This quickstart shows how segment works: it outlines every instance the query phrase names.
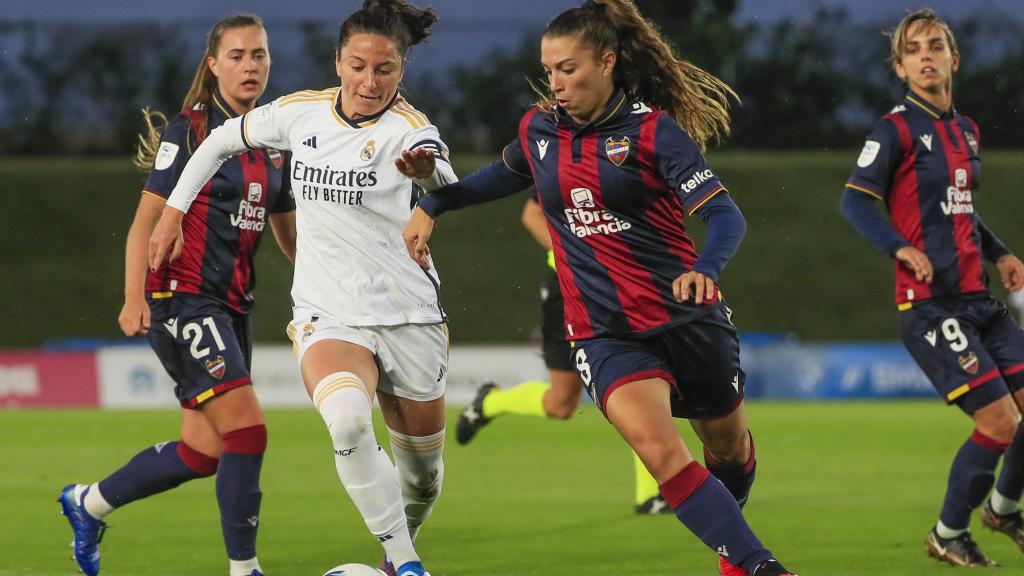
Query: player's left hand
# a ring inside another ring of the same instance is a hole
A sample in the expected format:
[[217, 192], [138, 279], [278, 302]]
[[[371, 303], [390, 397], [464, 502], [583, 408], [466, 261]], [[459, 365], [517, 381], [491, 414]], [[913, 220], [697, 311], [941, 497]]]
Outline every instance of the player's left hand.
[[424, 179], [429, 177], [434, 173], [436, 160], [433, 152], [426, 148], [418, 148], [414, 150], [406, 150], [402, 152], [401, 157], [395, 160], [395, 165], [402, 174], [412, 179]]
[[1020, 291], [1024, 286], [1024, 265], [1019, 258], [1011, 254], [1007, 254], [999, 258], [996, 265], [1000, 273], [1003, 286], [1008, 290], [1014, 292]]
[[714, 298], [716, 287], [714, 280], [699, 272], [693, 271], [689, 271], [679, 276], [672, 284], [673, 294], [677, 302], [681, 303], [690, 298], [691, 290], [691, 286], [693, 287], [692, 291], [694, 298], [694, 302], [699, 305], [706, 301], [711, 302]]

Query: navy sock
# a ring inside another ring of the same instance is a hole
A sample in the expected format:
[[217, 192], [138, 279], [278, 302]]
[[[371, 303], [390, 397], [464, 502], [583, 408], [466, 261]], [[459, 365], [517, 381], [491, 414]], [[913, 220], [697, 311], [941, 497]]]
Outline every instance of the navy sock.
[[717, 461], [708, 449], [704, 447], [704, 460], [707, 470], [722, 482], [722, 483], [734, 498], [741, 509], [747, 502], [755, 477], [756, 468], [755, 449], [752, 434], [748, 431], [748, 436], [750, 444], [750, 454], [746, 463], [741, 465], [731, 465]]
[[1008, 446], [990, 438], [975, 430], [958, 452], [951, 466], [947, 490], [940, 518], [943, 524], [952, 529], [968, 529], [971, 512], [981, 504], [994, 484], [994, 473], [1000, 457]]
[[100, 493], [109, 504], [116, 508], [137, 500], [171, 489], [187, 481], [213, 474], [216, 470], [217, 460], [204, 455], [189, 447], [183, 442], [174, 441], [159, 444], [142, 451], [121, 468], [103, 480], [99, 482]]
[[259, 477], [267, 438], [265, 425], [258, 425], [229, 432], [222, 436], [224, 447], [217, 473], [216, 491], [221, 514], [222, 531], [228, 556], [232, 560], [247, 560], [256, 557], [256, 541], [262, 492], [259, 487]]
[[1006, 498], [1019, 501], [1024, 493], [1024, 427], [1019, 426], [1009, 447], [1004, 454], [1002, 469], [996, 485], [998, 492]]
[[734, 498], [721, 482], [710, 476], [707, 470], [694, 460], [675, 476], [659, 487], [662, 495], [675, 512], [680, 521], [710, 548], [736, 566], [742, 566], [749, 574], [759, 563], [772, 558], [772, 554], [762, 545], [745, 520]]

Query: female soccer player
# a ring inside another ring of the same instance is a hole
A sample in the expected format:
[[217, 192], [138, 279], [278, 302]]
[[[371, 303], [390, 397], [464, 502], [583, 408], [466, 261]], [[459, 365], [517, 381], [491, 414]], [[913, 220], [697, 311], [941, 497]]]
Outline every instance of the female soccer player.
[[[1018, 504], [1024, 487], [1024, 439], [1019, 422], [1024, 401], [1024, 335], [1002, 304], [990, 297], [982, 259], [996, 263], [1004, 286], [1015, 293], [1024, 287], [1024, 264], [981, 222], [972, 200], [980, 182], [979, 131], [974, 122], [953, 108], [952, 79], [960, 64], [960, 55], [951, 29], [932, 10], [922, 9], [905, 16], [891, 35], [891, 60], [895, 74], [909, 86], [906, 98], [884, 117], [867, 140], [842, 196], [842, 212], [852, 226], [878, 249], [896, 260], [896, 300], [901, 337], [906, 347], [948, 405], [955, 403], [975, 421], [975, 429], [954, 458], [939, 521], [926, 537], [925, 550], [935, 558], [959, 566], [993, 566], [970, 536], [968, 528], [972, 510], [980, 506], [994, 484], [996, 466], [1003, 455], [1003, 472], [980, 516], [985, 527], [1007, 534], [1024, 550], [1024, 528]], [[890, 217], [888, 222], [876, 211], [873, 200], [883, 200]]]
[[[572, 363], [571, 350], [565, 334], [564, 301], [559, 286], [551, 240], [542, 206], [531, 196], [524, 205], [521, 217], [522, 223], [537, 243], [548, 251], [548, 269], [541, 288], [542, 320], [541, 325], [543, 358], [549, 374], [549, 382], [526, 381], [504, 390], [491, 382], [481, 386], [471, 404], [461, 413], [457, 423], [456, 438], [459, 444], [468, 444], [482, 428], [498, 417], [507, 414], [535, 416], [564, 420], [571, 418], [580, 401], [582, 383]], [[658, 491], [658, 484], [634, 453], [635, 490], [634, 495], [634, 511], [638, 514], [655, 514], [672, 512]]]
[[[754, 456], [741, 396], [743, 383], [736, 332], [716, 285], [717, 276], [736, 249], [745, 231], [745, 220], [701, 155], [700, 147], [728, 130], [727, 100], [732, 91], [718, 79], [677, 57], [629, 0], [599, 0], [563, 12], [549, 24], [541, 44], [542, 62], [552, 94], [521, 119], [518, 139], [504, 149], [503, 158], [455, 185], [436, 190], [422, 199], [404, 233], [410, 254], [424, 267], [429, 266], [427, 244], [435, 217], [445, 211], [513, 193], [534, 184], [548, 221], [565, 308], [566, 334], [573, 343], [574, 366], [591, 396], [659, 483], [661, 492], [680, 520], [719, 555], [723, 573], [760, 576], [789, 574], [750, 530], [740, 510], [753, 480]], [[672, 416], [688, 418], [707, 448], [709, 469], [722, 481], [708, 481], [709, 471], [693, 459], [676, 430]], [[707, 246], [700, 256], [685, 231], [682, 218], [696, 213], [708, 225]]]
[[125, 302], [118, 321], [127, 337], [144, 333], [176, 385], [175, 393], [182, 406], [181, 440], [161, 443], [140, 453], [119, 470], [97, 483], [65, 486], [59, 499], [74, 531], [74, 555], [83, 573], [92, 576], [100, 571], [98, 544], [105, 529], [104, 517], [117, 508], [199, 477], [217, 475], [216, 488], [231, 576], [259, 576], [262, 570], [255, 555], [261, 496], [259, 478], [267, 436], [263, 415], [250, 381], [251, 343], [249, 319], [254, 284], [253, 257], [268, 220], [280, 247], [291, 260], [295, 252], [294, 206], [282, 152], [260, 148], [229, 162], [203, 180], [196, 207], [184, 221], [185, 258], [147, 270], [146, 246], [165, 202], [193, 150], [216, 127], [253, 109], [265, 88], [271, 61], [263, 22], [255, 15], [235, 15], [219, 21], [210, 31], [205, 52], [180, 112], [159, 135], [152, 121], [156, 113], [146, 112], [147, 132], [141, 135], [136, 164], [149, 174], [126, 244]]
[[[329, 432], [338, 475], [366, 523], [402, 576], [426, 574], [412, 543], [440, 492], [443, 477], [444, 401], [448, 340], [436, 273], [424, 271], [406, 256], [401, 232], [420, 193], [456, 180], [437, 129], [398, 92], [409, 48], [425, 39], [437, 18], [430, 9], [422, 10], [403, 0], [368, 0], [340, 26], [336, 64], [341, 87], [291, 94], [226, 123], [201, 145], [184, 171], [162, 215], [150, 245], [151, 267], [161, 265], [170, 249], [173, 262], [180, 251], [182, 219], [202, 184], [224, 160], [251, 148], [270, 146], [293, 151], [291, 178], [297, 209], [298, 244], [293, 288], [294, 318], [289, 327], [305, 385]], [[375, 440], [371, 404], [376, 395], [388, 426], [397, 469]]]

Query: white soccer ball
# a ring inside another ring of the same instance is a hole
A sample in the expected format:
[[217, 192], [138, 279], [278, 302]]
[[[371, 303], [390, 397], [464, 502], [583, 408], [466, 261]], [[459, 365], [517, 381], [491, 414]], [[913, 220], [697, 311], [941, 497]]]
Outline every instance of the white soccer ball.
[[340, 565], [330, 569], [322, 576], [383, 576], [384, 573], [377, 569], [367, 565], [354, 563]]

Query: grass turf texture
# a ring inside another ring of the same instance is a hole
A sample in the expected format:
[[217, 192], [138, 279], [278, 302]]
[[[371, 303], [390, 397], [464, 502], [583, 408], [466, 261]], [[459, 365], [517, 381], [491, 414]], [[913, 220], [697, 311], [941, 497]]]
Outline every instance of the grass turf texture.
[[[638, 574], [651, 575], [716, 574], [716, 558], [671, 516], [639, 517], [632, 514], [632, 464], [624, 444], [596, 411], [588, 407], [567, 423], [508, 416], [495, 421], [467, 448], [449, 442], [444, 493], [419, 542], [429, 569], [439, 576], [486, 574], [543, 575]], [[967, 419], [937, 402], [847, 403], [842, 404], [761, 402], [748, 405], [759, 457], [758, 478], [746, 514], [758, 533], [789, 567], [804, 575], [948, 574], [949, 568], [926, 557], [921, 544], [939, 511], [949, 463], [971, 427]], [[75, 574], [68, 544], [72, 535], [54, 500], [64, 483], [94, 481], [118, 467], [144, 446], [176, 437], [178, 414], [164, 411], [10, 411], [0, 416], [0, 456], [5, 472], [0, 478], [0, 576]], [[270, 441], [262, 478], [264, 500], [259, 545], [261, 561], [269, 575], [321, 575], [328, 567], [347, 562], [377, 563], [381, 551], [339, 485], [323, 424], [312, 410], [268, 410]], [[227, 574], [212, 478], [130, 505], [107, 518], [112, 527], [101, 546], [104, 576], [133, 575]], [[973, 530], [984, 550], [1013, 572], [1024, 568], [1024, 556], [1003, 536], [984, 531], [975, 519]], [[699, 454], [699, 445], [684, 422], [680, 423], [689, 447]], [[450, 412], [449, 430], [454, 432], [455, 410]]]

